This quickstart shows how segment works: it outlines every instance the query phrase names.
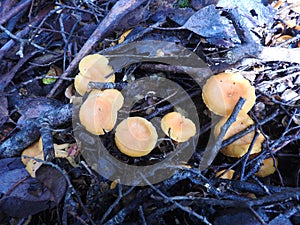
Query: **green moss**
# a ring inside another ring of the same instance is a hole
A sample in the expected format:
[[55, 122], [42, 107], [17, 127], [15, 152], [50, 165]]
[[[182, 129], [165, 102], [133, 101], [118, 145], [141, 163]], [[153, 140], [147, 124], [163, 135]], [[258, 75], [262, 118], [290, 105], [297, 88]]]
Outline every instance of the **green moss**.
[[190, 1], [191, 0], [179, 0], [175, 3], [175, 7], [182, 8], [184, 8], [189, 7]]
[[58, 79], [54, 78], [43, 78], [42, 80], [43, 84], [48, 85], [53, 83]]

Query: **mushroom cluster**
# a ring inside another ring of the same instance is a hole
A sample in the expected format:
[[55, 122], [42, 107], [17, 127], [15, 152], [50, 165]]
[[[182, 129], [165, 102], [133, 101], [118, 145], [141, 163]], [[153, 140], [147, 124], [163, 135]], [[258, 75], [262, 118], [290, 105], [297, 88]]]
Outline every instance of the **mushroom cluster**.
[[[226, 132], [224, 139], [227, 139], [245, 129], [255, 123], [247, 114], [255, 103], [256, 98], [255, 89], [248, 80], [243, 77], [240, 73], [220, 73], [209, 78], [204, 85], [202, 95], [204, 102], [211, 111], [218, 115], [224, 116], [215, 127], [214, 134], [216, 138], [219, 135], [221, 128], [228, 119], [240, 97], [246, 98], [246, 100], [235, 121]], [[221, 150], [222, 153], [227, 156], [239, 158], [246, 154], [256, 132], [252, 131]], [[263, 135], [259, 133], [259, 135], [255, 142], [250, 154], [261, 152], [261, 143], [265, 140]]]
[[[158, 139], [158, 135], [156, 129], [152, 124], [144, 118], [136, 116], [138, 117], [129, 117], [121, 122], [116, 128], [115, 138], [115, 142], [117, 146], [120, 151], [128, 156], [135, 157], [139, 157], [147, 155], [153, 150], [156, 145]], [[187, 142], [190, 138], [196, 134], [196, 126], [191, 120], [186, 118], [177, 112], [172, 112], [165, 115], [161, 120], [161, 128], [164, 133], [176, 142]]]
[[107, 58], [99, 54], [91, 54], [93, 55], [88, 55], [81, 60], [79, 64], [79, 74], [75, 76], [75, 78], [74, 85], [76, 90], [79, 94], [83, 96], [86, 92], [88, 88], [88, 83], [92, 81], [93, 82], [114, 82], [115, 80], [115, 75], [113, 74], [113, 70], [111, 66], [108, 65], [109, 62]]
[[[129, 117], [121, 122], [116, 126], [118, 112], [124, 104], [124, 98], [120, 91], [113, 89], [107, 89], [105, 90], [94, 90], [90, 91], [86, 99], [82, 104], [79, 111], [79, 116], [80, 122], [85, 128], [89, 132], [95, 135], [103, 135], [107, 132], [112, 131], [115, 126], [115, 142], [118, 149], [123, 153], [132, 157], [140, 157], [149, 154], [155, 147], [158, 139], [158, 135], [156, 129], [152, 123], [141, 117]], [[75, 78], [75, 89], [80, 95], [84, 95], [88, 89], [88, 84], [90, 81], [97, 82], [114, 82], [115, 78], [112, 67], [108, 65], [108, 59], [101, 55], [97, 54], [85, 56], [79, 63], [79, 73]], [[176, 142], [183, 142], [187, 141], [196, 134], [196, 125], [189, 119], [177, 112], [172, 112], [164, 116], [161, 121], [161, 128], [164, 133]]]

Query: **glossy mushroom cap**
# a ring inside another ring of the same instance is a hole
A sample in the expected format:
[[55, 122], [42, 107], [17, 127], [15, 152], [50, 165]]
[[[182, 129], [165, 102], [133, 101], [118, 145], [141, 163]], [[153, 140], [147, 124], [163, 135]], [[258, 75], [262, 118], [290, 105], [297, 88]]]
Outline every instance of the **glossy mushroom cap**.
[[167, 114], [162, 118], [161, 123], [161, 127], [164, 133], [172, 139], [178, 142], [184, 142], [188, 140], [193, 136], [196, 134], [196, 127], [194, 123], [189, 119], [184, 117], [184, 116], [177, 112], [172, 112]]
[[255, 88], [251, 85], [249, 81], [243, 77], [240, 73], [220, 73], [209, 78], [206, 82], [203, 88], [202, 93], [202, 97], [204, 102], [209, 109], [211, 111], [218, 115], [225, 116], [231, 114], [234, 108], [240, 97], [242, 97], [246, 99], [241, 111], [246, 113], [252, 108], [255, 103], [256, 97], [255, 92]]
[[[259, 170], [255, 175], [259, 177], [263, 177], [261, 178], [268, 176], [272, 174], [276, 171], [276, 168], [278, 164], [278, 160], [275, 158], [269, 157], [271, 158], [268, 158], [264, 159], [261, 166]], [[275, 163], [274, 165], [274, 161], [275, 159]]]
[[88, 83], [91, 81], [96, 82], [114, 82], [115, 80], [115, 75], [113, 74], [113, 70], [111, 66], [108, 65], [108, 61], [109, 62], [107, 58], [101, 55], [97, 54], [93, 54], [85, 57], [80, 61], [79, 66], [79, 73], [75, 78], [74, 85], [76, 90], [80, 95], [84, 95], [87, 90]]
[[152, 151], [156, 144], [158, 137], [155, 127], [150, 122], [145, 119], [141, 117], [129, 117], [121, 122], [116, 128], [115, 138], [115, 142], [119, 150], [123, 153], [129, 156], [134, 157], [139, 157], [144, 156], [148, 154]]
[[[227, 156], [239, 158], [246, 154], [251, 143], [253, 139], [255, 133], [256, 132], [252, 131], [229, 145], [221, 150], [222, 153]], [[236, 134], [245, 129], [251, 125], [255, 123], [254, 122], [247, 114], [239, 114], [235, 122], [231, 124], [224, 137], [224, 140]], [[261, 151], [261, 145], [262, 143], [265, 139], [263, 135], [259, 134], [253, 147], [251, 151], [251, 154], [257, 153]], [[216, 125], [214, 131], [215, 138], [219, 135], [221, 127], [224, 125], [228, 118], [228, 115], [227, 117], [223, 117]]]
[[106, 90], [102, 91], [98, 90], [93, 90], [82, 105], [79, 112], [79, 116], [81, 124], [86, 128], [86, 130], [93, 134], [98, 135], [103, 135], [104, 131], [111, 131], [115, 125], [117, 118], [117, 111], [123, 106], [124, 99], [121, 93], [117, 90], [111, 91], [113, 90]]

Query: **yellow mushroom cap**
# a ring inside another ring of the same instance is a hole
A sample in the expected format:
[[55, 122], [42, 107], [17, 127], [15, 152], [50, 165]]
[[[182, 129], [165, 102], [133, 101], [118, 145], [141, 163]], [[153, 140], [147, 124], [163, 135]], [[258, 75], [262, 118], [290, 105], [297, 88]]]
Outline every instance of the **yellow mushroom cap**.
[[[42, 160], [44, 159], [43, 148], [42, 139], [41, 137], [38, 141], [31, 145], [22, 152], [21, 160], [26, 167], [26, 169], [32, 177], [36, 177], [36, 172], [40, 167], [43, 163], [44, 162], [38, 162], [34, 159], [38, 159]], [[67, 151], [63, 150], [67, 148], [68, 148], [70, 144], [63, 144], [59, 145], [54, 143], [55, 157], [62, 158], [67, 158], [72, 165], [76, 164], [75, 163], [73, 159], [69, 156]], [[28, 157], [34, 157], [32, 158], [26, 158]]]
[[112, 91], [104, 90], [106, 91], [93, 90], [86, 100], [81, 106], [79, 113], [80, 122], [86, 129], [88, 131], [93, 134], [98, 135], [104, 135], [104, 130], [108, 131], [112, 130], [115, 125], [117, 118], [117, 111], [122, 107], [124, 100], [123, 96], [118, 90]]
[[240, 97], [247, 99], [241, 110], [246, 113], [252, 108], [255, 103], [256, 97], [255, 92], [255, 88], [251, 85], [249, 81], [243, 77], [240, 73], [220, 73], [209, 78], [203, 87], [202, 93], [202, 97], [204, 102], [209, 109], [216, 114], [223, 116], [231, 114], [234, 108]]
[[172, 112], [167, 114], [162, 118], [161, 123], [161, 127], [164, 133], [168, 136], [170, 135], [170, 138], [178, 142], [184, 142], [188, 140], [193, 136], [196, 134], [196, 127], [194, 123], [189, 119], [184, 117], [184, 116], [177, 112]]
[[[276, 170], [275, 166], [276, 166], [276, 168], [278, 164], [278, 160], [275, 158], [269, 157], [271, 158], [268, 158], [264, 159], [261, 166], [259, 170], [255, 175], [259, 177], [265, 177], [270, 175], [274, 173]], [[275, 161], [275, 165], [274, 164], [274, 159]]]
[[[231, 169], [226, 172], [225, 172], [226, 170], [224, 169], [222, 170], [221, 170], [216, 173], [216, 177], [223, 179], [227, 179], [231, 180], [233, 177], [235, 171]], [[222, 174], [224, 175], [221, 175]]]
[[129, 156], [134, 157], [139, 157], [144, 156], [148, 154], [152, 151], [156, 144], [158, 137], [155, 127], [150, 122], [145, 119], [141, 117], [129, 117], [121, 122], [116, 128], [115, 138], [115, 142], [119, 150], [123, 153]]
[[74, 85], [76, 90], [80, 95], [84, 95], [84, 94], [87, 90], [87, 86], [90, 81], [97, 82], [114, 82], [115, 80], [115, 75], [113, 74], [113, 70], [111, 66], [108, 65], [108, 61], [109, 62], [107, 58], [99, 54], [93, 54], [85, 57], [80, 61], [79, 66], [79, 73], [75, 78]]
[[[227, 156], [240, 158], [241, 157], [245, 154], [246, 154], [249, 147], [253, 139], [255, 132], [253, 131], [235, 141], [221, 150], [222, 153]], [[254, 122], [249, 116], [250, 115], [244, 114], [243, 113], [238, 115], [235, 122], [233, 122], [227, 131], [224, 137], [224, 140], [229, 138], [234, 135], [245, 129], [251, 125], [255, 123]], [[259, 134], [253, 147], [251, 151], [251, 154], [257, 153], [261, 151], [261, 145], [262, 143], [265, 139], [263, 135]], [[219, 135], [221, 127], [224, 125], [227, 120], [229, 116], [223, 118], [217, 123], [215, 127], [214, 132], [215, 138]]]

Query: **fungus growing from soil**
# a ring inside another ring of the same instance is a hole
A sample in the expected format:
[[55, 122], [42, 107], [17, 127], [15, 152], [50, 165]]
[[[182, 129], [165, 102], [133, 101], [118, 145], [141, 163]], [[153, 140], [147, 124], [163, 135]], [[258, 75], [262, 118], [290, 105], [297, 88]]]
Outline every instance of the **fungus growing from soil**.
[[117, 90], [108, 89], [103, 91], [97, 90], [93, 90], [81, 106], [79, 113], [80, 122], [86, 129], [88, 131], [93, 134], [98, 135], [102, 135], [106, 132], [111, 131], [115, 125], [117, 118], [117, 114], [118, 110], [123, 106], [124, 99], [121, 93]]
[[[259, 170], [255, 175], [259, 177], [263, 177], [261, 178], [268, 176], [272, 174], [276, 171], [276, 168], [278, 164], [278, 160], [275, 158], [269, 157], [271, 158], [268, 158], [264, 159]], [[274, 163], [275, 161], [275, 165]]]
[[[246, 154], [251, 143], [253, 139], [255, 133], [256, 132], [252, 131], [227, 146], [221, 150], [222, 153], [227, 156], [239, 158]], [[239, 116], [237, 117], [235, 122], [233, 122], [227, 131], [224, 137], [224, 140], [231, 137], [236, 134], [250, 126], [254, 124], [254, 121], [246, 114], [239, 114]], [[252, 154], [257, 153], [261, 151], [261, 145], [262, 143], [265, 139], [263, 135], [259, 134], [254, 144], [250, 154]], [[216, 125], [214, 131], [215, 138], [219, 135], [221, 128], [225, 123], [227, 121], [228, 117], [223, 117]]]
[[202, 97], [204, 102], [209, 109], [211, 111], [218, 115], [225, 116], [231, 114], [234, 108], [240, 97], [247, 99], [241, 110], [241, 112], [247, 113], [251, 109], [255, 103], [256, 97], [255, 92], [255, 88], [251, 85], [249, 81], [243, 77], [240, 73], [220, 73], [209, 78], [203, 87], [202, 93]]
[[85, 57], [80, 61], [79, 66], [79, 73], [75, 78], [74, 85], [76, 90], [80, 95], [84, 95], [88, 88], [88, 84], [90, 81], [97, 82], [114, 82], [115, 80], [115, 75], [113, 74], [113, 70], [111, 66], [108, 65], [108, 61], [109, 62], [107, 58], [99, 54], [93, 54]]
[[177, 112], [172, 112], [167, 114], [162, 118], [161, 123], [161, 127], [164, 133], [168, 136], [173, 140], [177, 142], [183, 142], [187, 141], [196, 134], [196, 127], [194, 123], [189, 119], [184, 117], [184, 116]]
[[123, 153], [129, 156], [134, 157], [139, 157], [144, 156], [148, 154], [152, 151], [156, 144], [158, 137], [157, 131], [156, 130], [152, 123], [141, 117], [129, 117], [122, 121], [116, 128], [115, 138], [115, 142], [119, 150]]

